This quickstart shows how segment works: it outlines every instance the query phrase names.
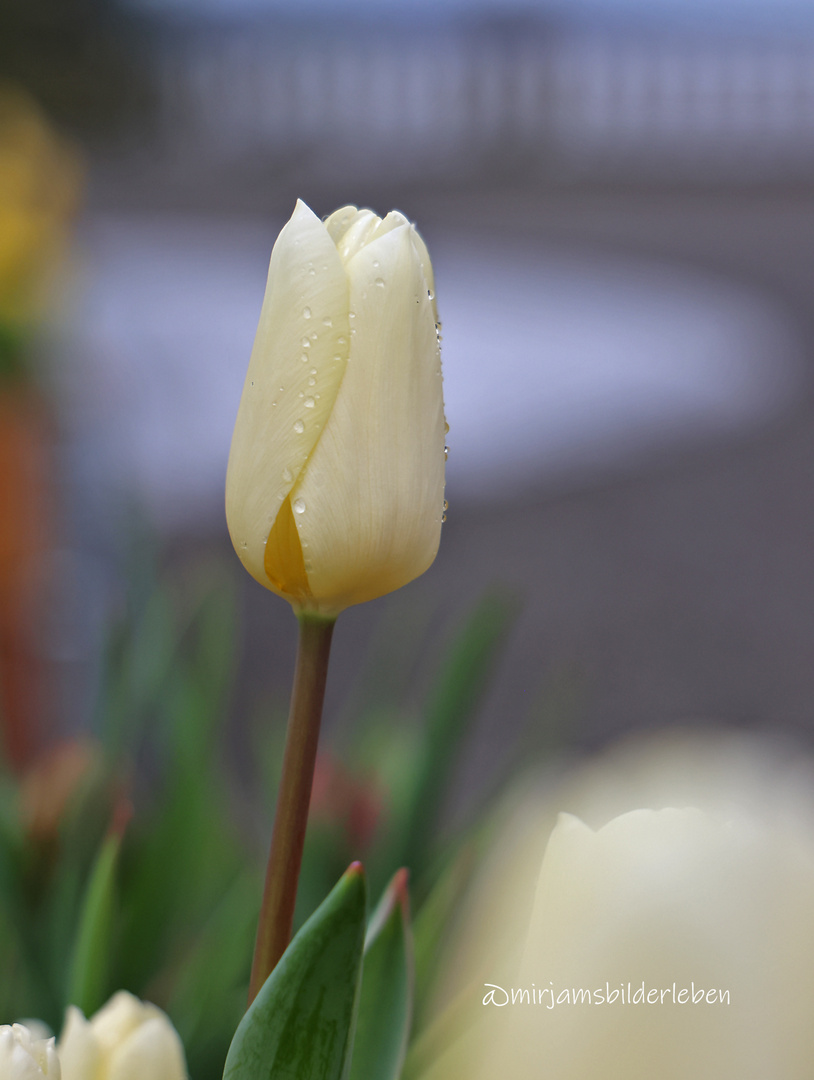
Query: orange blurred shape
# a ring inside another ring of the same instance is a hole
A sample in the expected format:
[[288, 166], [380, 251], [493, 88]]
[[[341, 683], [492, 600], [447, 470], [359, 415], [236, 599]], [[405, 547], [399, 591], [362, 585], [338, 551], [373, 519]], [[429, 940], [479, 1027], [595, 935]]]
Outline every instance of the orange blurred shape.
[[364, 851], [370, 844], [382, 817], [383, 805], [381, 794], [373, 782], [368, 779], [354, 776], [339, 762], [328, 754], [322, 753], [317, 757], [309, 813], [314, 820], [338, 826], [345, 832], [353, 850]]
[[39, 842], [55, 838], [64, 813], [85, 778], [101, 759], [101, 752], [97, 744], [88, 739], [76, 739], [63, 742], [53, 747], [33, 764], [22, 780], [20, 787], [20, 811], [26, 834]]
[[0, 716], [2, 720], [4, 754], [12, 768], [19, 769], [32, 759], [41, 737], [43, 667], [37, 633], [41, 613], [44, 558], [52, 515], [52, 494], [48, 480], [50, 428], [46, 410], [35, 392], [22, 385], [0, 391]]

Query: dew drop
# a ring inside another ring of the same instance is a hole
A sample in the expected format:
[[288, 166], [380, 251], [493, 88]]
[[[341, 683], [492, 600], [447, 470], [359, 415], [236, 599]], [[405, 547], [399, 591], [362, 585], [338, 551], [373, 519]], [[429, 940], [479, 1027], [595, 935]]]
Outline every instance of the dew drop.
[[347, 338], [343, 336], [341, 336], [336, 340], [338, 340], [338, 344], [343, 345], [347, 344]]
[[444, 514], [442, 514], [441, 520], [442, 524], [446, 522], [447, 518], [447, 516], [445, 512]]
[[378, 268], [380, 265], [380, 261], [378, 260], [374, 260], [372, 264], [374, 268]]
[[241, 542], [241, 547], [244, 551], [248, 548], [248, 544], [245, 540]]
[[335, 363], [337, 363], [341, 362], [341, 358], [342, 359], [340, 355], [335, 355], [333, 359]]
[[306, 508], [306, 504], [302, 498], [298, 498], [294, 500], [292, 505], [294, 512], [298, 514], [303, 514]]
[[304, 403], [305, 408], [315, 408], [315, 398], [308, 396], [310, 397], [305, 398]]
[[282, 475], [283, 480], [287, 483], [291, 482], [293, 478], [292, 474], [288, 468], [284, 468]]
[[308, 269], [308, 274], [312, 276], [316, 274], [316, 269], [312, 266], [311, 265]]
[[304, 336], [301, 340], [301, 347], [304, 349], [309, 349], [311, 344], [309, 336]]
[[311, 368], [309, 373], [312, 377], [317, 375], [317, 369], [315, 368]]
[[310, 338], [313, 342], [317, 340], [318, 336], [317, 332], [313, 332], [310, 334]]
[[448, 422], [445, 421], [444, 426], [444, 428], [445, 434], [449, 433], [450, 428]]
[[383, 278], [379, 277], [375, 279], [375, 285], [380, 288], [384, 288], [385, 284], [385, 282]]
[[312, 314], [310, 307], [306, 306], [303, 310], [303, 317], [306, 319], [310, 319]]
[[308, 385], [312, 387], [316, 385], [316, 380], [313, 376], [308, 378]]
[[350, 311], [348, 316], [350, 320], [355, 320], [356, 316], [355, 312], [351, 311]]
[[307, 353], [302, 353], [300, 357], [301, 362], [303, 363], [307, 363], [309, 358]]
[[300, 434], [304, 432], [304, 424], [302, 420], [297, 420], [293, 426], [296, 433]]
[[298, 396], [301, 400], [304, 396], [304, 392], [302, 391], [300, 391], [298, 395]]
[[443, 503], [443, 509], [446, 513], [449, 507], [448, 501], [445, 499]]
[[450, 449], [448, 445], [447, 444], [444, 448], [444, 456], [445, 462], [448, 458]]
[[331, 317], [327, 316], [322, 319], [322, 323], [327, 327], [331, 327], [332, 325], [332, 321]]

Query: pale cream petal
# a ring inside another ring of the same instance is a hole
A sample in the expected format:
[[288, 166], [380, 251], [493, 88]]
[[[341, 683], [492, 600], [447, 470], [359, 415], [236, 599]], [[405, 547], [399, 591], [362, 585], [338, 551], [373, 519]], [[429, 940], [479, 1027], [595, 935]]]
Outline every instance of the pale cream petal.
[[356, 206], [352, 205], [346, 205], [333, 212], [324, 219], [324, 225], [336, 245], [357, 217], [360, 212]]
[[411, 225], [412, 230], [411, 238], [423, 272], [428, 292], [432, 303], [436, 324], [440, 327], [435, 296], [435, 287], [434, 274], [428, 250], [421, 236], [415, 228], [401, 212], [394, 210], [387, 215], [370, 235], [368, 243], [402, 225]]
[[243, 564], [262, 585], [280, 592], [270, 581], [264, 567], [265, 543], [279, 512], [321, 434], [330, 413], [345, 370], [349, 348], [348, 281], [335, 246], [324, 224], [300, 201], [291, 219], [281, 232], [272, 252], [264, 301], [238, 413], [228, 465], [226, 489], [226, 516], [232, 541]]
[[440, 331], [440, 324], [435, 293], [435, 285], [433, 269], [427, 248], [421, 236], [413, 225], [411, 237], [413, 244], [418, 256], [432, 304], [436, 324]]
[[70, 1005], [66, 1012], [66, 1017], [59, 1043], [59, 1054], [63, 1080], [85, 1080], [96, 1077], [101, 1059], [101, 1050], [90, 1023], [78, 1008]]
[[111, 1056], [105, 1080], [183, 1080], [187, 1077], [182, 1046], [178, 1036], [165, 1016], [159, 1013], [147, 1020], [120, 1045]]
[[419, 259], [412, 244], [411, 228], [405, 225], [388, 232], [362, 249], [348, 265], [352, 319], [351, 356], [332, 414], [292, 497], [309, 583], [322, 611], [332, 613], [400, 587], [421, 574], [433, 561], [440, 538], [444, 482], [444, 422], [440, 356], [433, 313]]
[[370, 210], [364, 209], [359, 211], [349, 227], [336, 242], [337, 250], [346, 268], [349, 263], [361, 249], [367, 245], [376, 229], [380, 224], [381, 219]]
[[370, 242], [401, 226], [410, 224], [409, 220], [400, 211], [394, 210], [389, 212], [379, 223], [372, 232], [370, 236]]

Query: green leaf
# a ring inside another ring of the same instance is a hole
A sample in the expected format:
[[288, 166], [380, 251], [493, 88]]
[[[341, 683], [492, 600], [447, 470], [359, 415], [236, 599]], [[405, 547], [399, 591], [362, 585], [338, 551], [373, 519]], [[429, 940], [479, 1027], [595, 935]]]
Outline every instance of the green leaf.
[[111, 945], [115, 896], [115, 874], [121, 842], [121, 830], [115, 830], [104, 840], [92, 870], [83, 902], [69, 978], [67, 1000], [81, 1009], [88, 1017], [103, 1004], [107, 995], [108, 962], [112, 952]]
[[275, 970], [271, 973], [237, 1029], [226, 1060], [223, 1080], [347, 1080], [359, 994], [366, 915], [366, 882], [360, 864], [354, 863], [291, 943]]
[[518, 610], [518, 603], [512, 598], [488, 592], [481, 600], [452, 644], [428, 703], [424, 757], [418, 769], [408, 817], [405, 825], [401, 861], [415, 873], [423, 868], [430, 837], [448, 787], [448, 782], [459, 757], [460, 745], [468, 730], [490, 678], [499, 652]]
[[365, 946], [361, 994], [350, 1076], [350, 1080], [398, 1080], [406, 1054], [411, 1022], [413, 982], [412, 949], [406, 869], [401, 869], [395, 875], [384, 893], [370, 924]]

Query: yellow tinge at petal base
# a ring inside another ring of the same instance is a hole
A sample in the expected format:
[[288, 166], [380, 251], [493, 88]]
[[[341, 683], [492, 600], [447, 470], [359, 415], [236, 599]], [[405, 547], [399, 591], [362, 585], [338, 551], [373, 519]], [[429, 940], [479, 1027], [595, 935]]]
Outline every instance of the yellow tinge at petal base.
[[[383, 220], [370, 211], [344, 206], [322, 223], [300, 202], [274, 247], [261, 318], [235, 428], [227, 478], [227, 522], [237, 554], [256, 579], [300, 608], [332, 617], [347, 606], [380, 596], [413, 580], [431, 565], [438, 547], [443, 512], [445, 427], [433, 276], [426, 246], [406, 218], [394, 211]], [[303, 334], [303, 318], [318, 332], [308, 339]], [[299, 377], [301, 362], [307, 371], [306, 386]]]

